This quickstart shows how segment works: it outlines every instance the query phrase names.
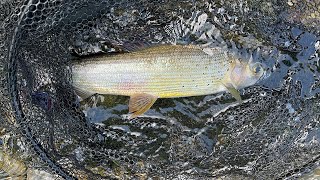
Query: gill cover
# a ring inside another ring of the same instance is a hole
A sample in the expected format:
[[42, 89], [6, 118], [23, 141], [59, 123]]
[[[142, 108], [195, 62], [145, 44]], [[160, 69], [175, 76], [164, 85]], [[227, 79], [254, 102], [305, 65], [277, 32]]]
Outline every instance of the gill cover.
[[237, 60], [235, 60], [230, 73], [230, 80], [233, 85], [236, 89], [240, 89], [255, 84], [263, 75], [265, 71], [263, 66], [261, 63], [257, 62], [253, 63], [252, 56], [251, 56], [248, 62], [244, 62]]

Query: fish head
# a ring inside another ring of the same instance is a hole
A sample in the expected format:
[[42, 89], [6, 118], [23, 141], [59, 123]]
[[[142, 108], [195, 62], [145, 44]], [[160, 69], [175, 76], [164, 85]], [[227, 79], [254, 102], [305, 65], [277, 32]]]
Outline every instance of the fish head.
[[250, 86], [256, 83], [261, 79], [262, 79], [266, 71], [266, 69], [262, 63], [258, 62], [252, 62], [252, 58], [247, 62], [242, 62], [238, 59], [233, 62], [232, 67], [230, 74], [230, 78], [231, 82], [237, 90], [238, 89], [239, 89]]

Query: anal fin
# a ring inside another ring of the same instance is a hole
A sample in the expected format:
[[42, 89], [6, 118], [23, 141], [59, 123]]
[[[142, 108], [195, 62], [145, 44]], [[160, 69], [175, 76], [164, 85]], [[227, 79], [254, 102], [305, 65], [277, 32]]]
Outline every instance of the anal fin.
[[73, 86], [73, 88], [75, 92], [81, 99], [82, 100], [84, 100], [90, 97], [95, 94], [96, 94], [96, 93], [85, 90], [75, 86]]
[[129, 106], [129, 113], [132, 113], [130, 117], [128, 118], [131, 119], [137, 117], [141, 115], [150, 109], [150, 107], [154, 104], [158, 97], [156, 97], [156, 96], [144, 93], [139, 93], [141, 94], [135, 94], [131, 96], [130, 95]]

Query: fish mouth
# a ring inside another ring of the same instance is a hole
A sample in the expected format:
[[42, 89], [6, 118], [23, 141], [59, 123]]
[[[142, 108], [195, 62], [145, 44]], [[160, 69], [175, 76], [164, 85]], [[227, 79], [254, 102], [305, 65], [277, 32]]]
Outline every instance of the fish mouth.
[[259, 82], [267, 78], [271, 75], [270, 68], [268, 67], [263, 63], [261, 63], [263, 68], [263, 71], [260, 77], [259, 77], [257, 82]]
[[266, 73], [264, 71], [263, 74], [258, 78], [257, 83], [263, 80], [264, 78], [265, 80]]
[[270, 69], [268, 67], [267, 69], [263, 71], [262, 75], [258, 78], [257, 82], [259, 82], [269, 77], [271, 74], [268, 70]]

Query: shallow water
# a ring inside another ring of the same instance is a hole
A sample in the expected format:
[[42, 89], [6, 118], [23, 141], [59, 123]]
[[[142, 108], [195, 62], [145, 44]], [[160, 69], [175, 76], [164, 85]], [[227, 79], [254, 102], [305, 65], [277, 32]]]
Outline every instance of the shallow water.
[[[8, 151], [22, 153], [21, 157], [30, 168], [39, 169], [66, 179], [132, 179], [159, 178], [210, 179], [214, 178], [231, 179], [293, 179], [301, 176], [308, 179], [317, 178], [320, 156], [320, 104], [319, 97], [320, 83], [319, 74], [320, 70], [319, 57], [320, 46], [319, 19], [319, 3], [311, 1], [236, 1], [132, 1], [53, 1], [37, 0], [22, 2], [1, 2], [0, 10], [6, 9], [1, 17], [0, 40], [0, 92], [0, 122], [13, 137], [8, 146]], [[169, 99], [159, 99], [144, 116], [127, 121], [128, 97], [105, 95], [98, 95], [89, 100], [80, 103], [71, 86], [72, 82], [70, 62], [82, 56], [100, 53], [121, 53], [138, 49], [144, 46], [158, 44], [191, 44], [207, 47], [220, 47], [245, 61], [252, 55], [254, 61], [264, 63], [267, 68], [267, 77], [253, 86], [240, 90], [244, 102], [240, 104], [227, 92], [204, 96]]]
[[[252, 34], [246, 35], [250, 39], [245, 41], [241, 41], [241, 45], [228, 49], [226, 43], [229, 39], [223, 40], [220, 32], [212, 23], [207, 22], [208, 14], [196, 13], [187, 20], [182, 19], [177, 22], [181, 23], [170, 28], [178, 32], [181, 38], [171, 43], [178, 43], [180, 44], [195, 43], [203, 46], [203, 41], [207, 42], [206, 46], [212, 47], [219, 46], [234, 53], [245, 61], [249, 59], [251, 53], [255, 62], [261, 62], [267, 66], [267, 75], [263, 80], [258, 82], [255, 86], [260, 86], [270, 90], [273, 89], [281, 89], [284, 85], [286, 78], [289, 78], [292, 83], [297, 83], [301, 86], [297, 93], [299, 97], [306, 99], [314, 97], [320, 90], [317, 85], [318, 77], [320, 71], [319, 66], [319, 60], [317, 52], [320, 48], [319, 41], [319, 37], [311, 33], [302, 30], [293, 26], [289, 32], [293, 35], [293, 40], [289, 39], [283, 43], [285, 47], [291, 46], [293, 41], [300, 51], [292, 52], [287, 50], [277, 49], [277, 46], [267, 46], [261, 44], [269, 42], [259, 42]], [[238, 104], [228, 93], [220, 93], [206, 96], [167, 99], [159, 99], [153, 107], [145, 115], [146, 117], [171, 118], [175, 118], [180, 119], [181, 116], [190, 120], [198, 121], [207, 120], [205, 114], [215, 114], [228, 107]], [[109, 120], [123, 119], [127, 109], [128, 97], [124, 97], [109, 95], [98, 95], [89, 100], [89, 104], [83, 103], [87, 117], [94, 123], [102, 123]], [[254, 52], [247, 52], [249, 47], [251, 46], [250, 37], [255, 45], [259, 45], [258, 49], [250, 49]], [[198, 41], [192, 42], [188, 42], [190, 34], [202, 40], [200, 43]], [[218, 38], [216, 39], [206, 39], [202, 37], [205, 32], [207, 36]], [[250, 102], [250, 97], [244, 98], [245, 102]], [[96, 51], [104, 51], [95, 46]], [[288, 104], [291, 112], [295, 110]], [[244, 39], [245, 37], [239, 36], [238, 39]], [[184, 37], [184, 34], [188, 34], [188, 38]], [[216, 100], [220, 102], [209, 103]], [[175, 34], [168, 34], [171, 36], [177, 35]], [[246, 94], [244, 89], [242, 94]]]
[[[314, 117], [306, 117], [306, 111], [313, 111], [311, 107], [305, 107], [305, 104], [316, 103], [310, 106], [320, 106], [316, 95], [319, 91], [319, 36], [303, 30], [295, 26], [289, 27], [290, 39], [281, 39], [281, 48], [277, 41], [274, 45], [266, 45], [270, 42], [257, 41], [262, 38], [253, 34], [246, 34], [247, 38], [239, 36], [238, 39], [246, 39], [235, 47], [226, 48], [229, 39], [224, 39], [212, 23], [207, 21], [208, 14], [198, 13], [189, 19], [183, 20], [171, 27], [175, 30], [181, 28], [182, 37], [175, 43], [186, 43], [191, 40], [182, 36], [189, 33], [202, 40], [201, 43], [190, 41], [200, 45], [204, 41], [212, 46], [219, 46], [227, 49], [246, 60], [252, 53], [254, 61], [263, 63], [268, 67], [267, 77], [252, 87], [241, 90], [244, 100], [244, 104], [240, 105], [234, 100], [228, 92], [204, 96], [169, 99], [159, 99], [149, 111], [143, 115], [144, 119], [152, 120], [152, 122], [142, 122], [148, 124], [154, 124], [156, 128], [159, 121], [168, 121], [183, 129], [180, 133], [190, 135], [184, 135], [179, 139], [192, 146], [180, 153], [191, 153], [176, 161], [189, 162], [188, 157], [204, 161], [209, 154], [216, 153], [215, 148], [227, 146], [235, 148], [240, 148], [235, 145], [227, 144], [223, 145], [224, 138], [231, 138], [230, 143], [235, 140], [232, 131], [237, 132], [240, 139], [251, 143], [241, 145], [242, 149], [247, 148], [249, 152], [255, 150], [247, 147], [254, 144], [254, 136], [261, 141], [266, 140], [260, 136], [267, 136], [270, 132], [254, 134], [255, 128], [273, 128], [278, 132], [287, 131], [285, 127], [279, 128], [278, 126], [296, 127], [303, 126], [305, 118], [313, 121], [317, 124], [314, 129], [304, 133], [304, 138], [311, 139], [317, 144], [320, 139], [319, 122], [315, 111]], [[85, 106], [84, 111], [88, 120], [98, 124], [106, 129], [116, 129], [130, 136], [133, 132], [139, 136], [150, 135], [137, 125], [134, 130], [130, 129], [132, 123], [139, 123], [139, 118], [130, 121], [126, 120], [128, 97], [100, 95], [95, 97], [93, 106]], [[302, 141], [300, 136], [293, 135], [300, 130], [290, 129], [287, 135], [283, 134], [283, 141], [290, 141], [286, 138], [292, 137], [292, 144], [296, 141]], [[164, 138], [167, 142], [172, 129], [168, 128], [157, 135], [161, 137], [164, 132]], [[210, 37], [216, 36], [214, 40], [202, 38], [204, 33]], [[284, 49], [295, 45], [296, 51]], [[280, 108], [282, 112], [273, 111], [273, 108]], [[276, 124], [270, 127], [267, 122]], [[204, 151], [198, 154], [195, 149]], [[274, 112], [277, 117], [272, 119]], [[251, 52], [246, 51], [251, 47]], [[152, 155], [162, 156], [157, 153]], [[255, 45], [259, 46], [257, 51], [257, 46], [252, 49]], [[276, 146], [282, 147], [281, 143]], [[240, 158], [237, 162], [241, 164]], [[160, 140], [157, 144], [164, 141]], [[191, 27], [185, 28], [179, 26]], [[236, 159], [238, 155], [234, 154]]]

